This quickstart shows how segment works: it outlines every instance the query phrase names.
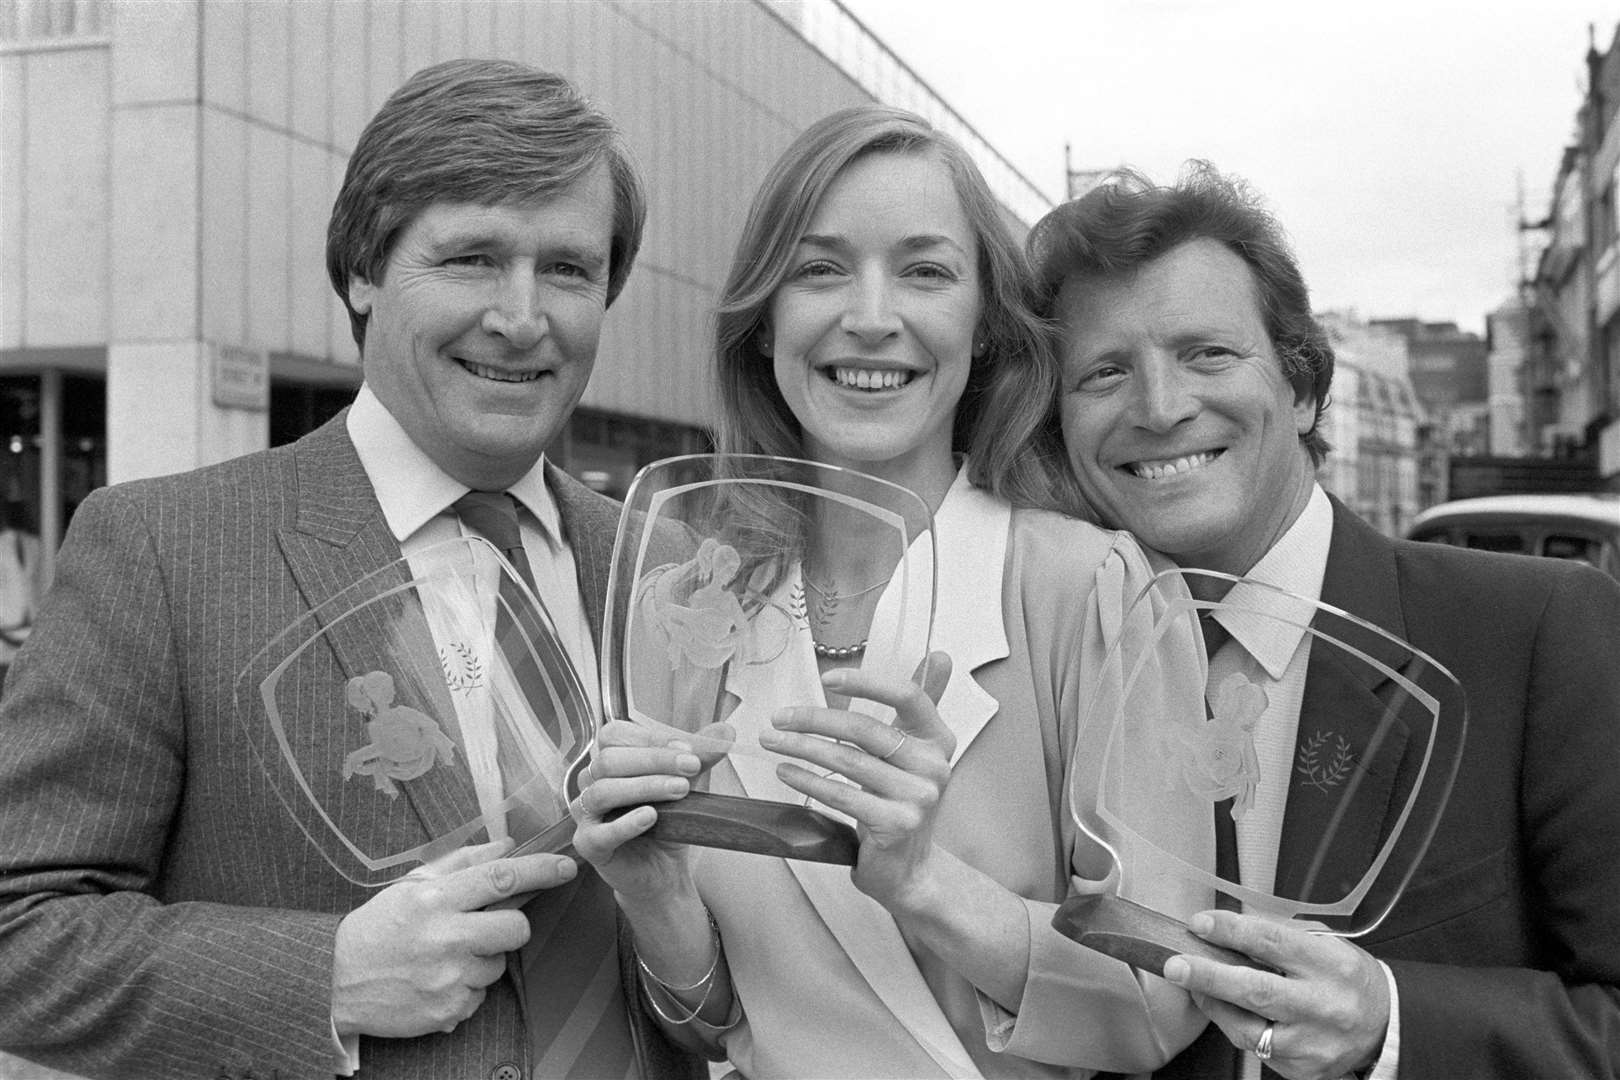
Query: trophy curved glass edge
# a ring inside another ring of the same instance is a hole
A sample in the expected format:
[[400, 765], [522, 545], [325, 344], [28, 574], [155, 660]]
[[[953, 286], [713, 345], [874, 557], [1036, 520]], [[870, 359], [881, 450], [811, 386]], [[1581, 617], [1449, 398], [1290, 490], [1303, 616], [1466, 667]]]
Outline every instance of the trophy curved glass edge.
[[[730, 538], [721, 528], [709, 528], [702, 506], [692, 514], [680, 511], [681, 499], [720, 489], [778, 488], [812, 501], [825, 497], [851, 510], [863, 509], [856, 491], [884, 491], [907, 509], [899, 513], [873, 507], [899, 541], [899, 567], [879, 603], [890, 603], [895, 581], [907, 581], [893, 602], [904, 624], [924, 627], [882, 658], [887, 674], [913, 678], [927, 657], [934, 610], [932, 512], [908, 489], [854, 470], [799, 459], [754, 455], [712, 454], [663, 459], [640, 469], [625, 498], [610, 571], [600, 667], [604, 721], [629, 721], [736, 764], [735, 781], [741, 788], [785, 758], [757, 744], [757, 732], [746, 724], [723, 739], [703, 734], [711, 722], [736, 720], [736, 709], [758, 687], [738, 672], [757, 664], [768, 669], [788, 649], [797, 649], [795, 630], [786, 628], [766, 647], [756, 647], [764, 638], [671, 644], [669, 664], [690, 674], [674, 676], [690, 700], [677, 707], [639, 691], [626, 669], [647, 669], [634, 658], [654, 656], [657, 650], [633, 639], [637, 625], [659, 627], [646, 609], [659, 584], [657, 576], [719, 582], [735, 597], [709, 596], [673, 614], [691, 625], [718, 611], [714, 624], [728, 633], [775, 619], [785, 625], [805, 617], [789, 595], [792, 576], [750, 575], [749, 568], [763, 565], [756, 550], [716, 548]], [[781, 807], [802, 808], [804, 797], [793, 795], [794, 802], [769, 800], [756, 815], [767, 819]], [[805, 661], [795, 678], [816, 685], [816, 704], [822, 704], [815, 664]], [[872, 671], [882, 647], [874, 647], [852, 664]], [[832, 490], [816, 488], [814, 477], [834, 477], [848, 487]], [[910, 568], [924, 565], [927, 587], [916, 584]], [[652, 555], [658, 542], [665, 540], [676, 555]], [[849, 707], [867, 712], [869, 703], [854, 702]], [[914, 542], [920, 538], [927, 551], [919, 556]], [[768, 847], [739, 849], [772, 853]], [[676, 585], [676, 602], [685, 602]]]
[[[502, 641], [497, 653], [537, 652], [535, 618], [549, 623], [549, 614], [500, 551], [478, 535], [443, 540], [367, 573], [301, 613], [257, 651], [236, 678], [234, 711], [268, 784], [300, 832], [339, 876], [368, 889], [385, 886], [464, 846], [493, 836], [492, 822], [513, 811], [537, 806], [539, 793], [555, 791], [559, 782], [535, 772], [501, 797], [491, 797], [458, 819], [441, 813], [432, 819], [439, 826], [413, 844], [395, 844], [384, 849], [358, 842], [337, 818], [330, 793], [324, 798], [315, 788], [335, 786], [323, 773], [338, 766], [301, 757], [291, 733], [317, 716], [340, 721], [350, 714], [336, 704], [339, 680], [347, 687], [352, 711], [360, 668], [373, 680], [387, 665], [372, 662], [377, 653], [354, 651], [363, 632], [346, 633], [347, 621], [364, 622], [367, 608], [397, 598], [403, 606], [418, 605], [408, 631], [420, 630], [422, 599], [414, 594], [448, 572], [444, 563], [465, 556], [471, 573], [495, 573], [517, 600], [502, 596], [492, 603], [512, 621], [515, 634]], [[568, 732], [565, 769], [576, 770], [585, 758], [594, 729], [589, 710], [557, 703], [586, 701], [576, 672], [553, 656], [549, 664], [531, 655], [530, 663], [546, 669], [544, 682], [553, 699], [550, 708]], [[318, 703], [311, 716], [284, 718], [275, 697], [279, 680], [307, 650], [319, 647], [327, 653], [320, 664], [333, 678], [330, 692], [300, 691], [299, 705]], [[432, 641], [412, 640], [414, 675], [396, 690], [406, 700], [383, 703], [396, 711], [413, 703], [429, 663], [440, 681], [451, 678], [441, 656], [429, 662]], [[394, 789], [379, 812], [397, 815], [401, 803], [415, 801], [413, 767], [391, 773], [387, 763], [371, 771], [380, 791], [386, 783]], [[440, 768], [465, 761], [464, 732], [428, 732], [419, 720], [418, 744], [443, 738], [455, 745], [435, 762]], [[356, 779], [371, 763], [353, 761], [360, 749], [349, 749], [342, 780]], [[373, 614], [380, 624], [369, 629], [406, 641], [402, 624]], [[525, 850], [562, 850], [571, 834], [555, 847], [538, 838], [526, 838]], [[552, 795], [553, 815], [567, 816], [566, 802]], [[444, 721], [446, 714], [428, 708], [426, 715]], [[346, 750], [355, 743], [333, 736]], [[524, 709], [514, 707], [509, 727]], [[442, 704], [446, 688], [440, 685], [437, 697]], [[371, 750], [383, 745], [374, 734]]]
[[[1171, 569], [1154, 575], [1126, 608], [1134, 612], [1152, 596], [1165, 593], [1167, 581], [1177, 585], [1154, 625], [1222, 607], [1220, 602], [1196, 600], [1185, 586], [1187, 576], [1197, 575], [1219, 580], [1224, 585], [1267, 590], [1311, 611], [1309, 623], [1294, 628], [1311, 639], [1313, 649], [1345, 645], [1345, 655], [1378, 671], [1400, 689], [1396, 695], [1423, 701], [1431, 696], [1364, 650], [1339, 642], [1315, 627], [1318, 612], [1403, 651], [1426, 679], [1438, 680], [1447, 693], [1449, 712], [1442, 726], [1437, 712], [1421, 750], [1418, 778], [1378, 848], [1379, 854], [1360, 885], [1328, 903], [1275, 895], [1217, 877], [1212, 863], [1169, 856], [1135, 828], [1128, 815], [1110, 811], [1102, 793], [1101, 765], [1086, 766], [1085, 749], [1104, 743], [1101, 759], [1116, 757], [1124, 740], [1122, 724], [1111, 719], [1101, 740], [1092, 721], [1107, 692], [1107, 680], [1121, 668], [1120, 652], [1129, 644], [1124, 636], [1111, 648], [1077, 734], [1075, 763], [1071, 768], [1069, 808], [1079, 830], [1103, 849], [1116, 868], [1119, 888], [1129, 891], [1133, 848], [1153, 848], [1148, 858], [1136, 857], [1147, 866], [1202, 890], [1211, 908], [1215, 894], [1226, 895], [1251, 910], [1335, 936], [1360, 937], [1381, 925], [1418, 869], [1457, 776], [1468, 725], [1466, 694], [1445, 666], [1384, 629], [1339, 608], [1233, 575]], [[1208, 662], [1199, 647], [1198, 685], [1203, 685]], [[1096, 802], [1088, 807], [1087, 784], [1096, 787]], [[1167, 916], [1177, 922], [1191, 910]], [[1130, 675], [1140, 675], [1140, 664]]]

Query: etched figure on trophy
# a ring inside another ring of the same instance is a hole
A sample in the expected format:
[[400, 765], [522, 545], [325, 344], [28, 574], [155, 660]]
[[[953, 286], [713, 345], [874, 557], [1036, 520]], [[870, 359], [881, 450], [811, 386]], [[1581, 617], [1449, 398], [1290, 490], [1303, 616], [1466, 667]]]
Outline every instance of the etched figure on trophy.
[[[1053, 923], [1076, 940], [1155, 973], [1176, 953], [1247, 962], [1190, 934], [1179, 920], [1213, 907], [1244, 910], [1325, 933], [1355, 938], [1374, 929], [1393, 906], [1428, 846], [1460, 764], [1469, 713], [1462, 688], [1442, 665], [1382, 629], [1336, 608], [1251, 580], [1189, 569], [1161, 572], [1130, 608], [1080, 722], [1071, 777], [1071, 810], [1080, 827], [1110, 850], [1117, 868], [1104, 890], [1070, 898]], [[1299, 728], [1297, 703], [1280, 702], [1288, 684], [1262, 685], [1302, 659], [1311, 685], [1329, 688], [1307, 731]], [[1257, 807], [1259, 821], [1283, 822], [1279, 836], [1266, 835], [1245, 823]], [[1132, 899], [1151, 881], [1156, 900], [1144, 905]], [[1203, 659], [1197, 667], [1179, 661], [1191, 653]]]
[[[853, 470], [788, 458], [721, 454], [667, 459], [644, 468], [629, 491], [616, 548], [604, 645], [605, 710], [608, 720], [631, 720], [704, 753], [725, 756], [699, 791], [661, 810], [655, 833], [662, 839], [852, 865], [856, 848], [854, 829], [825, 808], [815, 809], [776, 777], [777, 766], [788, 759], [759, 745], [773, 711], [786, 701], [804, 705], [846, 707], [887, 721], [893, 709], [870, 701], [831, 701], [819, 678], [832, 667], [856, 667], [901, 678], [914, 678], [928, 653], [934, 595], [932, 517], [925, 503], [910, 490]], [[876, 538], [866, 547], [868, 580], [842, 593], [816, 580], [811, 559], [817, 530], [846, 530]], [[837, 638], [847, 619], [871, 629], [852, 641]]]

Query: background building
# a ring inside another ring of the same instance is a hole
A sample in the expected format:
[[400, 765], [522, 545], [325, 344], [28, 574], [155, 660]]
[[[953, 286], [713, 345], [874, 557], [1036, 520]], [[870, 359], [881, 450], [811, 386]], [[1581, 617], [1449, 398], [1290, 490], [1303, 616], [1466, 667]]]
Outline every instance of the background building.
[[1426, 420], [1410, 372], [1408, 339], [1376, 320], [1370, 324], [1344, 312], [1317, 313], [1333, 344], [1336, 360], [1330, 403], [1322, 422], [1322, 433], [1333, 449], [1317, 473], [1322, 486], [1386, 535], [1400, 536], [1418, 511], [1437, 499], [1431, 485], [1425, 489], [1419, 433]]
[[1530, 308], [1522, 299], [1512, 298], [1487, 315], [1486, 328], [1488, 379], [1487, 454], [1500, 457], [1517, 457], [1531, 455], [1535, 449], [1527, 416], [1523, 376], [1531, 354], [1530, 327]]
[[1436, 438], [1452, 455], [1484, 454], [1488, 445], [1489, 381], [1487, 343], [1473, 332], [1461, 330], [1454, 322], [1428, 322], [1412, 317], [1371, 319], [1368, 326], [1401, 336], [1406, 342], [1411, 386], [1424, 406]]
[[508, 3], [495, 0], [0, 0], [0, 476], [0, 499], [33, 521], [51, 553], [73, 508], [95, 485], [186, 469], [296, 438], [348, 402], [360, 377], [346, 313], [324, 277], [325, 221], [358, 132], [385, 97], [419, 67], [466, 54], [515, 58], [565, 73], [619, 121], [644, 168], [650, 201], [647, 236], [634, 273], [607, 319], [595, 375], [553, 458], [595, 487], [618, 494], [645, 461], [708, 448], [710, 310], [751, 196], [769, 163], [809, 122], [838, 108], [878, 98], [922, 113], [969, 146], [1019, 232], [1050, 204], [875, 37], [833, 0], [689, 0]]
[[1527, 439], [1542, 455], [1567, 461], [1591, 477], [1588, 485], [1620, 490], [1620, 215], [1617, 211], [1617, 188], [1620, 182], [1620, 42], [1620, 27], [1606, 50], [1597, 49], [1595, 34], [1587, 55], [1587, 95], [1576, 116], [1575, 141], [1561, 156], [1546, 218], [1524, 226], [1542, 233], [1541, 251], [1523, 291], [1530, 310], [1528, 321], [1529, 352], [1524, 369]]

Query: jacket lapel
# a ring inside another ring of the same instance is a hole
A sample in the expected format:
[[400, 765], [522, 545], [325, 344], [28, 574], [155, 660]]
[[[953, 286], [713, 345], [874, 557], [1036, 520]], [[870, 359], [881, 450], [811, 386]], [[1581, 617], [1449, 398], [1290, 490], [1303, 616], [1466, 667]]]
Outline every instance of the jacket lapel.
[[996, 699], [980, 685], [974, 673], [986, 664], [1008, 657], [1009, 647], [1003, 618], [1002, 589], [1011, 515], [1010, 506], [968, 483], [965, 470], [958, 476], [935, 515], [935, 542], [938, 559], [935, 612], [930, 648], [946, 652], [952, 659], [952, 674], [939, 703], [940, 716], [956, 738], [953, 765], [998, 710]]
[[546, 482], [557, 502], [565, 539], [574, 554], [577, 578], [593, 640], [600, 651], [609, 577], [621, 510], [618, 504], [584, 485], [547, 461]]
[[[296, 521], [280, 530], [277, 541], [306, 601], [324, 628], [345, 678], [365, 673], [377, 654], [379, 637], [390, 633], [380, 618], [360, 617], [333, 620], [343, 612], [320, 607], [363, 578], [382, 572], [396, 573], [400, 585], [407, 580], [403, 572], [387, 570], [402, 554], [388, 529], [371, 484], [346, 433], [346, 411], [298, 444], [294, 452], [298, 488]], [[427, 836], [421, 838], [448, 837], [479, 817], [478, 802], [464, 762], [458, 760], [453, 767], [434, 767], [415, 779], [399, 783]], [[438, 669], [430, 632], [419, 608], [408, 606], [404, 628], [392, 648], [409, 650], [412, 664]], [[436, 710], [440, 717], [455, 716], [447, 694]], [[342, 758], [331, 762], [332, 775], [341, 776]], [[442, 690], [440, 680], [425, 680], [428, 688]], [[358, 739], [338, 739], [336, 745], [359, 744]], [[330, 693], [342, 694], [342, 686], [334, 686]]]
[[[1387, 706], [1380, 695], [1389, 679], [1383, 672], [1318, 639], [1310, 652], [1296, 745], [1295, 763], [1279, 849], [1277, 891], [1280, 896], [1316, 901], [1342, 897], [1371, 862], [1384, 837], [1398, 780], [1406, 765], [1407, 728], [1397, 719], [1384, 723]], [[1322, 591], [1322, 603], [1342, 609], [1400, 638], [1405, 636], [1393, 555], [1384, 544], [1368, 543], [1368, 529], [1335, 501], [1333, 533]], [[1391, 640], [1344, 621], [1335, 621], [1333, 635], [1392, 670], [1400, 671], [1411, 654]], [[1348, 760], [1357, 764], [1341, 779], [1339, 765]]]

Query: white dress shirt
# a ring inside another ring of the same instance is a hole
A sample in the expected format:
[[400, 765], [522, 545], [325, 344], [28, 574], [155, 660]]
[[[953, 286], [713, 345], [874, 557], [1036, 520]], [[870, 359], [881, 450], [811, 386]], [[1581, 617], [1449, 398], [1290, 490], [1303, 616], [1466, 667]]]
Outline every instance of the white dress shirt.
[[[1245, 616], [1243, 612], [1223, 610], [1213, 615], [1232, 637], [1211, 660], [1208, 685], [1212, 689], [1236, 671], [1265, 690], [1268, 701], [1253, 734], [1260, 775], [1251, 809], [1236, 822], [1240, 875], [1243, 885], [1269, 892], [1274, 888], [1279, 848], [1296, 747], [1296, 738], [1312, 640], [1303, 627], [1309, 618], [1280, 619]], [[1319, 602], [1331, 540], [1334, 511], [1324, 491], [1316, 484], [1305, 508], [1286, 532], [1243, 577]], [[1380, 962], [1390, 994], [1390, 1018], [1384, 1046], [1371, 1076], [1372, 1080], [1395, 1080], [1399, 1049], [1398, 1000], [1392, 972]], [[1225, 600], [1286, 617], [1290, 603], [1287, 598], [1239, 583], [1228, 594]], [[1257, 1057], [1244, 1055], [1243, 1080], [1258, 1080], [1261, 1066]]]
[[[347, 417], [348, 431], [375, 491], [390, 530], [407, 558], [435, 543], [471, 533], [461, 526], [452, 505], [470, 488], [449, 476], [420, 449], [364, 383]], [[538, 591], [578, 672], [595, 717], [600, 717], [600, 691], [595, 648], [578, 584], [575, 559], [564, 536], [557, 504], [545, 483], [543, 456], [529, 471], [508, 489], [523, 508], [519, 515], [520, 530]]]

